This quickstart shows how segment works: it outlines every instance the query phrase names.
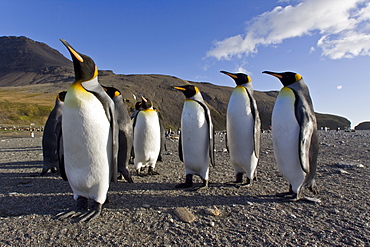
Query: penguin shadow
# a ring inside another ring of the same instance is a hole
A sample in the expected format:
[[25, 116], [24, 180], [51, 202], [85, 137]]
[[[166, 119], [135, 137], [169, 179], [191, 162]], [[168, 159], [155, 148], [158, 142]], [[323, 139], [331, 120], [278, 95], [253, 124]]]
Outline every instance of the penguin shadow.
[[[232, 206], [236, 204], [242, 204], [246, 205], [251, 203], [256, 204], [263, 204], [277, 201], [276, 195], [245, 195], [247, 192], [236, 194], [229, 193], [228, 189], [226, 189], [226, 195], [224, 189], [229, 187], [231, 191], [243, 190], [246, 188], [236, 189], [221, 183], [210, 183], [208, 189], [200, 190], [193, 190], [202, 184], [195, 182], [192, 188], [184, 189], [179, 189], [175, 188], [176, 183], [137, 183], [135, 180], [135, 183], [115, 184], [111, 187], [108, 194], [109, 202], [103, 206], [109, 209], [114, 209], [127, 208], [131, 209], [140, 208], [144, 205], [148, 205], [152, 208], [194, 207], [201, 206], [210, 207], [216, 205]], [[125, 190], [122, 189], [124, 185]]]
[[[42, 167], [42, 161], [18, 161], [16, 162], [12, 162], [0, 163], [0, 169], [15, 169], [13, 170], [20, 169], [27, 169], [38, 168]], [[13, 176], [16, 174], [20, 175], [24, 175], [24, 173], [2, 173], [1, 177]]]
[[[43, 176], [40, 175], [42, 168], [42, 161], [29, 161], [25, 162], [16, 162], [0, 163], [0, 169], [10, 170], [10, 172], [4, 172], [0, 174], [0, 203], [0, 217], [8, 217], [29, 215], [33, 214], [46, 215], [53, 213], [59, 212], [65, 209], [69, 201], [73, 204], [73, 200], [71, 190], [68, 183], [62, 179], [58, 173], [50, 173], [50, 172]], [[12, 170], [17, 171], [17, 170], [22, 172], [12, 172]]]
[[31, 152], [40, 150], [43, 147], [39, 146], [34, 146], [36, 147], [20, 148], [4, 148], [0, 149], [1, 152], [3, 153], [20, 152]]

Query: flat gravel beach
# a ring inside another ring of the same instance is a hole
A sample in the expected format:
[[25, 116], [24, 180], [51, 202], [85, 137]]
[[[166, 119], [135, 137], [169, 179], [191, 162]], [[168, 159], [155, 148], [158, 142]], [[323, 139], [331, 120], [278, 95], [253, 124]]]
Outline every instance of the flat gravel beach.
[[[343, 131], [319, 131], [320, 148], [318, 162], [317, 182], [320, 190], [319, 195], [312, 195], [308, 190], [304, 190], [304, 196], [318, 198], [315, 202], [300, 201], [296, 202], [284, 202], [274, 194], [288, 190], [288, 183], [277, 169], [272, 146], [271, 133], [262, 133], [260, 161], [258, 165], [258, 178], [251, 187], [237, 188], [226, 184], [234, 179], [233, 170], [229, 162], [229, 155], [225, 149], [225, 135], [218, 133], [216, 137], [216, 166], [210, 168], [210, 186], [208, 190], [196, 191], [175, 189], [175, 185], [185, 180], [184, 167], [178, 156], [178, 138], [167, 138], [167, 150], [164, 154], [162, 162], [157, 162], [157, 170], [160, 175], [142, 177], [135, 175], [133, 165], [128, 166], [135, 183], [131, 184], [121, 181], [111, 185], [109, 193], [109, 202], [105, 205], [101, 216], [94, 221], [87, 223], [78, 223], [76, 219], [57, 220], [56, 215], [75, 205], [69, 184], [57, 174], [49, 173], [41, 177], [42, 155], [41, 138], [38, 133], [35, 138], [0, 136], [0, 246], [370, 246], [370, 202], [369, 198], [370, 160], [370, 131], [347, 132]], [[182, 218], [178, 211], [186, 212], [191, 220]], [[201, 180], [195, 176], [196, 183], [201, 184]]]

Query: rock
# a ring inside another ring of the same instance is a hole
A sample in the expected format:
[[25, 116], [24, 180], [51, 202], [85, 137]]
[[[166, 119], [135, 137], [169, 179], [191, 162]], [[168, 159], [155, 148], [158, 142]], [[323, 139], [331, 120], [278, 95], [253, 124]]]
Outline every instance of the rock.
[[342, 169], [340, 169], [338, 170], [340, 174], [350, 174], [348, 172]]
[[363, 164], [359, 163], [343, 162], [339, 162], [335, 164], [338, 168], [363, 168], [364, 166]]
[[187, 208], [183, 207], [179, 207], [174, 210], [175, 215], [182, 221], [187, 223], [191, 223], [195, 221], [196, 218], [193, 213], [190, 212]]
[[208, 208], [204, 209], [205, 213], [208, 215], [216, 216], [220, 216], [221, 213], [215, 205], [213, 208]]

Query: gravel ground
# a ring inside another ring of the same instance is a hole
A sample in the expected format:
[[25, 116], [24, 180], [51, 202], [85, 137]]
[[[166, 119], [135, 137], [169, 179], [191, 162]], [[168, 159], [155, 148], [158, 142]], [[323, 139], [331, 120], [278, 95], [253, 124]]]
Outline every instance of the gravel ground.
[[[56, 174], [48, 174], [40, 178], [42, 163], [41, 136], [37, 134], [35, 138], [18, 138], [0, 137], [0, 246], [165, 246], [360, 246], [370, 246], [369, 180], [370, 170], [370, 131], [340, 132], [332, 131], [326, 132], [320, 131], [320, 149], [317, 181], [321, 192], [316, 196], [322, 202], [283, 202], [274, 195], [287, 190], [288, 184], [277, 169], [274, 160], [270, 133], [262, 133], [261, 159], [258, 168], [258, 179], [250, 188], [235, 188], [224, 184], [234, 179], [228, 153], [224, 152], [224, 136], [217, 135], [216, 167], [210, 170], [210, 189], [205, 191], [174, 190], [175, 184], [184, 181], [184, 168], [177, 155], [178, 140], [174, 139], [167, 139], [168, 150], [162, 162], [156, 164], [160, 175], [143, 177], [133, 176], [135, 183], [129, 184], [123, 181], [111, 185], [109, 195], [110, 202], [106, 204], [99, 219], [89, 223], [77, 223], [75, 219], [59, 220], [54, 215], [75, 205], [69, 185]], [[185, 223], [176, 216], [175, 210], [184, 207], [196, 217], [193, 223]], [[213, 211], [215, 207], [220, 211], [219, 215]], [[304, 191], [305, 195], [312, 196], [308, 191]], [[129, 170], [134, 173], [133, 165]], [[197, 178], [196, 182], [200, 184], [201, 180]]]

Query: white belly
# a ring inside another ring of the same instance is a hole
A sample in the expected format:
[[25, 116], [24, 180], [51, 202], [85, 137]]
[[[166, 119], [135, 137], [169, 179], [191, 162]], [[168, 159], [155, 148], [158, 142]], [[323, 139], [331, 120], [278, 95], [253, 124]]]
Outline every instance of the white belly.
[[234, 89], [229, 101], [227, 112], [227, 136], [231, 162], [234, 167], [236, 173], [242, 172], [246, 173], [249, 178], [253, 178], [254, 172], [258, 162], [258, 160], [254, 152], [254, 119], [251, 111], [249, 98], [245, 88], [239, 88]]
[[279, 169], [292, 186], [293, 191], [297, 193], [303, 183], [305, 175], [301, 167], [299, 157], [299, 137], [300, 127], [296, 119], [294, 109], [294, 94], [291, 89], [284, 88], [279, 94], [273, 109], [272, 118], [272, 132], [274, 152]]
[[209, 161], [210, 163], [209, 152], [209, 127], [205, 117], [205, 113], [204, 110], [197, 102], [193, 101], [187, 100], [184, 104], [182, 115], [181, 123], [182, 133], [181, 132], [183, 156], [186, 174], [193, 174], [200, 175], [203, 179], [208, 179]]
[[134, 147], [135, 157], [134, 161], [135, 165], [135, 169], [139, 169], [144, 166], [150, 166], [154, 168], [160, 151], [161, 134], [158, 115], [155, 111], [152, 110], [140, 111], [136, 120], [136, 124], [134, 130]]
[[67, 176], [71, 187], [74, 193], [74, 198], [81, 196], [93, 199], [100, 203], [104, 203], [109, 186], [109, 169], [112, 158], [112, 134], [109, 121], [107, 119], [102, 105], [98, 99], [94, 97], [89, 97], [89, 100], [81, 100], [79, 107], [72, 107], [65, 103], [62, 121], [64, 151], [65, 159], [65, 167]]

